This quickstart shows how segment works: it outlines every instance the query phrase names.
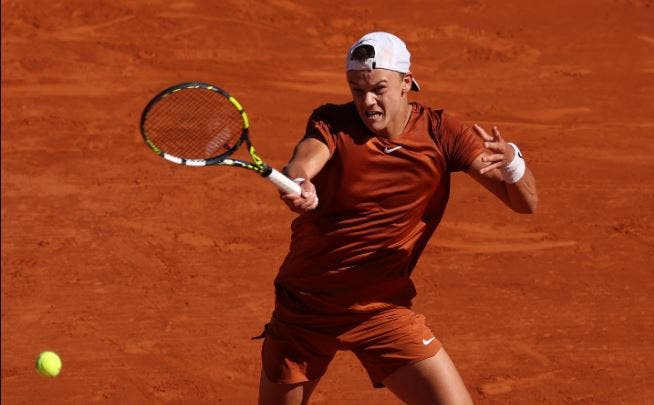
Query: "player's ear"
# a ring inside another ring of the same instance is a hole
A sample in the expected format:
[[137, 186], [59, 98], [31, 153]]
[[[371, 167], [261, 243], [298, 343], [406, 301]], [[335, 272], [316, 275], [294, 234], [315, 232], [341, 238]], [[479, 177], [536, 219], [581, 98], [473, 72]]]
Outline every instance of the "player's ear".
[[406, 94], [407, 93], [411, 90], [413, 77], [411, 72], [407, 72], [409, 73], [402, 74], [402, 95]]

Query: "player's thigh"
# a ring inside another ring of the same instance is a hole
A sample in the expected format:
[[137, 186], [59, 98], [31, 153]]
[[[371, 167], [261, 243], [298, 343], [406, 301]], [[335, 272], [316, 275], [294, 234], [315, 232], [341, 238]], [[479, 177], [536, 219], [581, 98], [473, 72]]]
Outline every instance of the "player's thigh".
[[448, 354], [441, 348], [435, 356], [400, 368], [383, 381], [384, 385], [400, 399], [408, 404], [472, 404], [471, 398], [464, 384], [462, 379]]
[[307, 404], [310, 397], [320, 379], [292, 384], [279, 384], [270, 382], [263, 371], [261, 373], [259, 391], [259, 405], [302, 405]]

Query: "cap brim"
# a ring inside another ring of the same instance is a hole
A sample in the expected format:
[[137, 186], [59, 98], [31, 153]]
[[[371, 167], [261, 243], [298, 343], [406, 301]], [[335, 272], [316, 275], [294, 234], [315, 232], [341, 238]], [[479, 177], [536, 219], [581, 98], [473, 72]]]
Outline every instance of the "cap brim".
[[415, 79], [412, 79], [412, 83], [411, 90], [416, 92], [420, 91], [420, 87], [418, 83]]

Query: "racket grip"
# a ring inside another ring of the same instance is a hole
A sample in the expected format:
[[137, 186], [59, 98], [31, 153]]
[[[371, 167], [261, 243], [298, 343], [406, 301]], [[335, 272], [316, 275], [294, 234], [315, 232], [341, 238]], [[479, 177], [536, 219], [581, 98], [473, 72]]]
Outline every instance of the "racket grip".
[[301, 187], [286, 176], [272, 167], [269, 172], [267, 171], [263, 173], [263, 177], [265, 177], [269, 180], [282, 191], [291, 194], [301, 194]]

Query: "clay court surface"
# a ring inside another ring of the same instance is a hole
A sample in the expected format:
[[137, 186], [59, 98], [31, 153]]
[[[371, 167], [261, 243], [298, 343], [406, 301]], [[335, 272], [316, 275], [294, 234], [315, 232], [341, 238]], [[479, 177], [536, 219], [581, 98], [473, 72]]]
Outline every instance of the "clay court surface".
[[[142, 108], [157, 91], [179, 82], [197, 80], [219, 84], [237, 97], [250, 115], [253, 139], [261, 155], [274, 167], [283, 167], [313, 108], [327, 102], [346, 102], [349, 95], [343, 72], [345, 50], [366, 31], [387, 30], [404, 38], [412, 52], [413, 72], [424, 89], [412, 99], [450, 111], [468, 124], [494, 125], [521, 147], [538, 181], [541, 203], [535, 216], [514, 214], [461, 173], [454, 176], [453, 194], [442, 223], [413, 274], [419, 292], [413, 308], [423, 314], [456, 363], [477, 404], [654, 404], [654, 184], [654, 3], [650, 1], [552, 1], [542, 2], [500, 1], [216, 1], [73, 1], [51, 2], [2, 0], [2, 403], [204, 403], [243, 404], [256, 402], [261, 341], [253, 340], [272, 313], [274, 276], [287, 250], [292, 217], [268, 182], [247, 171], [229, 168], [185, 168], [164, 162], [143, 145], [137, 126]], [[314, 404], [397, 404], [387, 390], [374, 390], [353, 354], [339, 353], [313, 395]], [[63, 357], [63, 373], [54, 380], [38, 376], [33, 365], [37, 353], [52, 349]]]

